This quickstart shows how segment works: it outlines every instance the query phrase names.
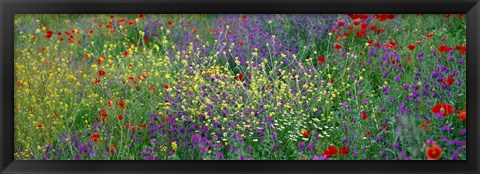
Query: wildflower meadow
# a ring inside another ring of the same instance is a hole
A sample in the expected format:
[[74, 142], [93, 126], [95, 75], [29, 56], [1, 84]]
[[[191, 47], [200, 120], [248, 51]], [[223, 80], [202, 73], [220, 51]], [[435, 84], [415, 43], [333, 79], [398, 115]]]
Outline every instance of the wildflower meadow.
[[20, 14], [15, 16], [15, 129], [15, 160], [466, 160], [466, 20], [463, 14], [226, 14], [90, 14], [86, 15], [38, 14]]

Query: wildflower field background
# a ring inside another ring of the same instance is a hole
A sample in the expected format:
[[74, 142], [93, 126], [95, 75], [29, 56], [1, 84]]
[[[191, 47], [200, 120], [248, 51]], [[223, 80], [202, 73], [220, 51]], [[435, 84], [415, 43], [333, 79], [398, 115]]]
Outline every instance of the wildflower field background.
[[466, 18], [460, 14], [430, 15], [359, 14], [317, 15], [298, 14], [284, 15], [161, 15], [147, 14], [115, 15], [100, 14], [96, 15], [15, 15], [15, 159], [24, 160], [244, 160], [466, 160], [466, 56]]

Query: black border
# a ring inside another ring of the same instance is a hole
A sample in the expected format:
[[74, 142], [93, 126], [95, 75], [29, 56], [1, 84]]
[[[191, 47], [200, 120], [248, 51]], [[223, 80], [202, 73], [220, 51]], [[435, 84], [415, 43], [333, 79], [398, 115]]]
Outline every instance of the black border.
[[[355, 173], [479, 173], [479, 129], [480, 121], [477, 117], [480, 104], [478, 91], [480, 86], [479, 74], [480, 40], [480, 3], [476, 0], [308, 0], [188, 0], [90, 0], [86, 1], [64, 0], [0, 0], [1, 26], [0, 41], [0, 118], [0, 173], [132, 173], [235, 173]], [[13, 20], [14, 14], [25, 14], [23, 13], [78, 14], [100, 13], [111, 14], [142, 13], [308, 13], [452, 13], [467, 13], [467, 68], [467, 106], [468, 118], [467, 133], [468, 138], [467, 148], [468, 154], [467, 161], [319, 161], [13, 161], [13, 104], [14, 80], [13, 63], [14, 51], [13, 36], [14, 26]]]

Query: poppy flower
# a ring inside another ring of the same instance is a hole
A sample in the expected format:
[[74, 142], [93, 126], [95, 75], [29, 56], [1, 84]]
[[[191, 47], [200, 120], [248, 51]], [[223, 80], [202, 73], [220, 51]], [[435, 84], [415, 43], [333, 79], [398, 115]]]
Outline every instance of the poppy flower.
[[118, 104], [118, 105], [121, 109], [125, 109], [125, 104], [123, 100], [120, 100]]
[[114, 144], [111, 144], [109, 148], [110, 153], [113, 154], [115, 153], [116, 147]]
[[101, 115], [103, 117], [107, 117], [108, 115], [106, 110], [104, 109], [102, 110], [101, 110], [98, 112], [100, 116]]
[[319, 63], [325, 63], [326, 61], [327, 60], [323, 57], [319, 56], [318, 59], [317, 59]]
[[147, 38], [145, 38], [144, 41], [145, 44], [148, 44], [149, 43], [149, 39]]
[[451, 50], [453, 49], [445, 45], [441, 45], [440, 47], [439, 45], [438, 51], [442, 54]]
[[91, 80], [93, 81], [92, 82], [96, 84], [100, 83], [102, 81], [100, 79], [96, 78]]
[[340, 149], [340, 153], [344, 155], [348, 154], [350, 151], [348, 147], [349, 146], [344, 146]]
[[450, 86], [450, 85], [454, 84], [455, 80], [453, 77], [450, 77], [448, 78], [444, 80], [443, 79], [443, 84]]
[[340, 21], [336, 24], [338, 24], [338, 26], [344, 26], [344, 22], [342, 21]]
[[415, 49], [416, 46], [411, 44], [409, 46], [408, 44], [408, 49], [411, 50]]
[[150, 92], [151, 90], [152, 92], [156, 90], [155, 89], [153, 86], [151, 86], [148, 88]]
[[110, 15], [110, 18], [114, 18], [115, 16], [114, 15]]
[[464, 111], [460, 111], [458, 115], [459, 119], [463, 121], [467, 120], [466, 119], [466, 112]]
[[427, 147], [426, 151], [427, 159], [430, 160], [437, 160], [441, 158], [442, 153], [442, 149], [436, 145], [431, 146], [433, 147]]
[[302, 132], [302, 135], [305, 137], [310, 137], [309, 131], [307, 130], [306, 130]]
[[360, 21], [358, 20], [356, 20], [352, 23], [355, 25], [359, 25], [360, 23]]
[[371, 25], [370, 28], [372, 30], [376, 30], [377, 26], [375, 25]]
[[377, 30], [378, 35], [379, 34], [384, 32], [386, 30], [383, 28], [381, 28]]
[[144, 124], [139, 124], [136, 126], [144, 128], [146, 127], [146, 123], [142, 123]]
[[43, 127], [42, 124], [37, 124], [37, 128], [42, 128]]
[[430, 34], [426, 34], [426, 38], [429, 39], [431, 39], [433, 36], [433, 34], [429, 33]]
[[129, 123], [129, 125], [128, 123], [125, 127], [126, 129], [130, 129], [134, 130], [134, 129], [133, 125]]
[[99, 77], [100, 76], [102, 76], [106, 74], [107, 73], [103, 70], [98, 70]]
[[338, 50], [342, 48], [342, 46], [338, 44], [335, 44], [334, 47], [335, 50]]
[[167, 21], [168, 25], [173, 25], [173, 22], [169, 20]]
[[348, 29], [349, 30], [351, 31], [355, 28], [353, 26], [349, 26]]
[[126, 51], [122, 54], [125, 56], [128, 56], [128, 51]]
[[456, 17], [460, 19], [461, 18], [463, 18], [464, 14], [456, 14]]
[[448, 18], [452, 15], [450, 14], [445, 14], [444, 17], [446, 18]]
[[349, 33], [348, 32], [344, 32], [343, 36], [344, 35], [346, 37], [350, 36], [349, 35]]
[[191, 32], [193, 33], [196, 33], [196, 30], [194, 29], [193, 28]]
[[168, 84], [164, 84], [164, 88], [167, 89], [169, 88], [169, 85]]
[[391, 59], [391, 64], [394, 65], [396, 64], [396, 60], [394, 58], [392, 61]]
[[237, 79], [240, 80], [242, 80], [244, 76], [245, 75], [241, 73], [237, 75]]
[[386, 130], [387, 129], [387, 125], [385, 124], [383, 124], [382, 127], [383, 130]]
[[139, 14], [139, 18], [144, 18], [144, 14]]
[[121, 120], [119, 121], [123, 120], [124, 116], [122, 115], [118, 115], [118, 120]]
[[361, 27], [362, 29], [366, 29], [368, 26], [368, 24], [366, 23], [364, 24], [362, 24]]
[[328, 158], [330, 158], [334, 155], [338, 154], [339, 151], [338, 150], [335, 146], [329, 146], [327, 150], [324, 150], [323, 155]]
[[94, 133], [94, 135], [93, 133], [90, 137], [91, 140], [97, 142], [100, 138], [99, 134]]
[[443, 115], [444, 116], [446, 116], [450, 114], [454, 111], [454, 108], [449, 104], [438, 104], [436, 105], [430, 110], [434, 113], [439, 113]]
[[430, 121], [427, 121], [422, 123], [421, 122], [420, 126], [423, 131], [428, 131], [432, 129], [428, 126], [432, 124], [431, 123]]
[[368, 118], [368, 114], [366, 112], [362, 112], [361, 116], [362, 114], [362, 119], [367, 119]]
[[240, 41], [237, 43], [242, 46], [244, 45], [244, 43]]

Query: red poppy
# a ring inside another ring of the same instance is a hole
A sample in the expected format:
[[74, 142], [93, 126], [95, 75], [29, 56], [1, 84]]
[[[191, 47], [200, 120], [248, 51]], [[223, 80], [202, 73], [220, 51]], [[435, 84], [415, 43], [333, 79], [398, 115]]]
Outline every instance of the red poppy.
[[450, 86], [450, 85], [454, 84], [455, 80], [453, 77], [450, 77], [448, 78], [444, 80], [443, 79], [443, 84]]
[[344, 22], [342, 21], [340, 21], [336, 24], [338, 24], [338, 26], [344, 26]]
[[106, 110], [104, 109], [102, 110], [101, 110], [98, 112], [100, 116], [101, 115], [103, 117], [107, 117], [108, 115]]
[[164, 88], [167, 89], [169, 88], [169, 85], [168, 84], [164, 84]]
[[415, 49], [416, 46], [411, 44], [409, 46], [408, 44], [408, 49], [411, 50]]
[[150, 92], [151, 90], [152, 92], [156, 89], [152, 86], [148, 88]]
[[237, 75], [237, 78], [238, 80], [242, 80], [244, 76], [244, 74], [240, 73]]
[[368, 24], [366, 23], [364, 24], [362, 24], [361, 27], [362, 29], [366, 29], [368, 26]]
[[349, 153], [350, 151], [348, 147], [349, 146], [343, 146], [340, 151], [341, 154], [345, 155]]
[[438, 104], [436, 105], [430, 110], [434, 113], [439, 113], [443, 115], [444, 116], [446, 116], [450, 114], [454, 111], [454, 108], [449, 104]]
[[391, 64], [395, 65], [396, 64], [396, 60], [394, 58], [392, 61], [391, 59]]
[[103, 70], [98, 70], [99, 77], [100, 76], [102, 76], [106, 74], [107, 73]]
[[125, 56], [128, 56], [129, 52], [128, 54], [128, 51], [126, 51], [122, 54]]
[[118, 104], [118, 105], [121, 109], [125, 109], [125, 104], [123, 100], [120, 100]]
[[115, 16], [114, 15], [110, 15], [110, 18], [114, 18]]
[[463, 18], [464, 14], [456, 14], [456, 17], [460, 19], [461, 18]]
[[444, 17], [446, 18], [448, 18], [452, 15], [450, 14], [445, 14]]
[[134, 129], [133, 125], [129, 123], [129, 125], [128, 123], [125, 127], [126, 129], [130, 129], [134, 130]]
[[374, 44], [374, 40], [370, 40], [369, 42], [368, 40], [368, 46], [373, 46]]
[[377, 26], [375, 25], [371, 25], [370, 28], [372, 30], [376, 30]]
[[338, 154], [339, 151], [338, 150], [335, 146], [329, 146], [327, 150], [324, 150], [323, 155], [327, 157], [328, 158], [330, 158], [334, 155]]
[[124, 116], [122, 115], [118, 115], [118, 120], [121, 120], [119, 121], [123, 120]]
[[459, 119], [463, 121], [467, 120], [466, 119], [466, 111], [460, 111], [458, 114]]
[[141, 127], [145, 128], [146, 127], [146, 123], [142, 123], [144, 124], [139, 124], [136, 126]]
[[349, 26], [348, 29], [349, 31], [350, 29], [350, 31], [354, 29], [354, 27], [353, 26]]
[[132, 26], [136, 23], [133, 21], [129, 21], [127, 24], [127, 26]]
[[436, 145], [431, 146], [433, 147], [427, 147], [426, 151], [427, 159], [430, 160], [437, 160], [441, 158], [442, 153], [442, 149]]
[[42, 124], [37, 124], [37, 128], [42, 128], [43, 127]]
[[377, 30], [378, 35], [379, 34], [384, 32], [386, 30], [383, 28], [381, 28]]
[[309, 131], [307, 130], [306, 130], [302, 132], [302, 135], [305, 137], [310, 137]]
[[356, 37], [359, 38], [360, 38], [366, 35], [366, 30], [364, 29], [362, 29], [356, 32]]
[[114, 144], [111, 144], [109, 148], [110, 153], [113, 154], [115, 153], [116, 147]]
[[149, 39], [147, 38], [145, 38], [144, 41], [145, 44], [148, 44], [149, 43]]
[[349, 34], [348, 32], [344, 32], [343, 34], [346, 38], [347, 36], [348, 38]]
[[335, 50], [338, 50], [342, 48], [342, 46], [338, 44], [335, 44], [334, 47]]
[[431, 123], [430, 121], [427, 121], [422, 123], [421, 122], [420, 126], [423, 131], [427, 131], [431, 130], [431, 127], [428, 126], [432, 124]]
[[325, 63], [326, 61], [326, 59], [324, 57], [320, 56], [319, 55], [318, 59], [317, 59], [319, 63]]
[[429, 33], [430, 34], [426, 34], [426, 38], [429, 39], [431, 39], [433, 36], [433, 34]]
[[360, 21], [358, 20], [356, 20], [352, 23], [355, 25], [359, 25], [360, 23]]
[[139, 18], [144, 18], [144, 14], [139, 14]]
[[362, 119], [367, 119], [368, 118], [368, 114], [366, 112], [362, 112], [361, 116], [362, 114]]
[[168, 25], [173, 25], [173, 22], [169, 20], [167, 21]]
[[193, 33], [196, 33], [196, 30], [194, 29], [193, 28], [191, 32]]
[[93, 133], [90, 137], [91, 140], [97, 142], [100, 138], [99, 134], [94, 133], [94, 135]]
[[460, 50], [460, 54], [466, 54], [466, 45], [460, 46], [461, 45], [457, 45], [456, 48], [456, 49]]
[[386, 130], [387, 129], [387, 125], [385, 124], [383, 124], [382, 127], [383, 130]]
[[243, 24], [246, 20], [246, 16], [242, 16], [242, 22]]
[[92, 80], [93, 82], [93, 83], [97, 84], [101, 82], [101, 80], [97, 78], [96, 78]]
[[245, 44], [243, 42], [239, 41], [238, 44], [243, 46]]
[[440, 47], [439, 45], [438, 51], [442, 54], [451, 50], [453, 49], [445, 45], [441, 45]]

